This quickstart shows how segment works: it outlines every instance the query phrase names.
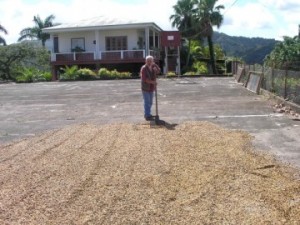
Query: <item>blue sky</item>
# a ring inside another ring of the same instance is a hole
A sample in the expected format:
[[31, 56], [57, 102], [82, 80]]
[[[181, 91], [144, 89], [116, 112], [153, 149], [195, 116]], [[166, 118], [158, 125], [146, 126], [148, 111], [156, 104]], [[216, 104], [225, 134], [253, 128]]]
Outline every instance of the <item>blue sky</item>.
[[[45, 18], [51, 14], [54, 14], [56, 18], [54, 22], [62, 23], [67, 22], [78, 21], [84, 19], [101, 16], [134, 20], [142, 22], [154, 22], [165, 30], [172, 30], [171, 23], [169, 18], [174, 12], [172, 7], [176, 4], [177, 0], [75, 0], [0, 0], [0, 24], [8, 30], [9, 34], [0, 33], [6, 40], [8, 44], [16, 42], [19, 36], [19, 32], [26, 27], [30, 27], [34, 25], [32, 21], [34, 15], [40, 15], [41, 18]], [[222, 4], [226, 7], [222, 12], [224, 15], [224, 21], [220, 29], [215, 28], [213, 29], [234, 36], [256, 37], [271, 38], [279, 40], [284, 36], [294, 36], [298, 34], [298, 30], [300, 6], [300, 0], [219, 0], [217, 4]]]

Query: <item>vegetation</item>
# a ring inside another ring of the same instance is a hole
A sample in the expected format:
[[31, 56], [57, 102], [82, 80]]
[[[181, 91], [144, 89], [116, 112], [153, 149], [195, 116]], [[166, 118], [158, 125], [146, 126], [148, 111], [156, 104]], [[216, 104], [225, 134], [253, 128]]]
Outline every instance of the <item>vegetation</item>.
[[41, 41], [42, 42], [42, 46], [46, 46], [45, 45], [46, 40], [50, 38], [50, 35], [46, 33], [43, 33], [42, 30], [43, 28], [50, 27], [54, 26], [53, 21], [55, 18], [55, 16], [53, 15], [48, 16], [44, 21], [37, 15], [38, 16], [34, 16], [33, 21], [35, 24], [35, 26], [33, 27], [24, 28], [20, 33], [20, 37], [17, 41], [21, 41], [25, 39], [36, 39]]
[[111, 71], [105, 68], [101, 68], [100, 70], [99, 68], [98, 74], [100, 79], [125, 79], [132, 78], [132, 74], [128, 72], [120, 72], [114, 69], [115, 70], [111, 70]]
[[[188, 74], [192, 73], [199, 74], [207, 74], [212, 72], [210, 70], [209, 72], [210, 58], [210, 54], [209, 47], [207, 46], [202, 45], [201, 41], [197, 40], [192, 40], [189, 42], [190, 48], [190, 63], [188, 67], [183, 68], [182, 73], [183, 74]], [[224, 60], [225, 56], [225, 54], [221, 47], [218, 45], [214, 45], [215, 59], [218, 60]], [[186, 57], [187, 52], [186, 54], [187, 48], [185, 44], [184, 44], [182, 48], [181, 53], [182, 57]], [[222, 64], [217, 63], [217, 67], [219, 71], [226, 69], [220, 67], [224, 67], [224, 64], [220, 65]]]
[[83, 69], [79, 69], [77, 72], [78, 76], [78, 79], [83, 80], [95, 80], [96, 78], [96, 73], [90, 69], [86, 68], [81, 68]]
[[185, 76], [192, 76], [196, 75], [196, 73], [191, 71], [184, 73]]
[[19, 43], [17, 44], [13, 44], [5, 46], [0, 46], [0, 78], [3, 80], [11, 80], [15, 81], [17, 77], [21, 75], [20, 72], [23, 68], [25, 71], [27, 74], [26, 68], [30, 68], [34, 67], [42, 73], [50, 71], [50, 67], [49, 62], [50, 55], [46, 49], [42, 47], [37, 46], [31, 43]]
[[218, 0], [197, 0], [198, 10], [197, 15], [197, 19], [200, 24], [201, 36], [207, 38], [209, 49], [210, 56], [210, 60], [212, 67], [213, 73], [215, 74], [219, 73], [217, 71], [215, 59], [215, 55], [213, 43], [212, 39], [213, 33], [213, 26], [217, 26], [218, 29], [221, 25], [223, 21], [223, 17], [220, 12], [221, 9], [224, 9], [224, 6], [222, 5], [215, 6]]
[[214, 74], [217, 74], [217, 70], [215, 60], [215, 56], [214, 47], [212, 39], [213, 33], [213, 26], [217, 26], [218, 28], [222, 25], [223, 17], [220, 12], [221, 9], [225, 9], [223, 5], [216, 5], [218, 0], [178, 0], [177, 5], [173, 6], [175, 14], [170, 16], [170, 20], [172, 20], [172, 25], [177, 27], [180, 32], [181, 32], [182, 36], [188, 40], [188, 50], [186, 67], [189, 65], [190, 53], [191, 40], [202, 40], [205, 38], [207, 38], [209, 49], [209, 54], [210, 62]]
[[[222, 33], [214, 32], [213, 38], [213, 42], [218, 45], [222, 48], [226, 57], [237, 59], [237, 58], [242, 59], [245, 63], [249, 64], [253, 64], [257, 63], [259, 64], [263, 64], [264, 58], [273, 50], [277, 42], [275, 39], [256, 38], [252, 38], [232, 36]], [[203, 45], [207, 45], [206, 41]]]
[[[0, 24], [0, 31], [5, 33], [6, 35], [8, 33], [6, 29]], [[0, 44], [6, 45], [6, 42], [4, 38], [0, 35]]]
[[276, 44], [274, 49], [273, 50], [270, 54], [266, 56], [265, 61], [265, 65], [279, 69], [282, 68], [286, 69], [291, 68], [299, 70], [300, 54], [300, 38], [297, 36], [293, 37], [295, 38], [289, 37], [284, 37], [283, 41]]
[[169, 71], [166, 75], [166, 77], [172, 78], [170, 77], [176, 77], [177, 76], [175, 72]]
[[17, 82], [25, 82], [29, 83], [30, 82], [47, 81], [51, 81], [52, 76], [50, 72], [42, 71], [41, 71], [35, 67], [26, 67], [19, 70], [20, 75], [17, 76], [16, 79]]
[[83, 68], [79, 69], [78, 66], [74, 65], [70, 67], [66, 66], [65, 68], [61, 68], [62, 72], [60, 76], [60, 80], [92, 80], [101, 79], [105, 80], [110, 79], [127, 79], [132, 78], [132, 74], [128, 72], [120, 72], [116, 70], [109, 70], [105, 68], [102, 68], [95, 72], [90, 69], [86, 68]]
[[74, 80], [78, 78], [78, 66], [76, 65], [74, 65], [70, 67], [68, 66], [64, 67], [66, 68], [62, 68], [60, 69], [64, 72], [60, 75], [60, 80]]
[[190, 57], [191, 40], [193, 40], [196, 32], [194, 29], [194, 17], [195, 11], [194, 6], [194, 2], [190, 0], [179, 0], [176, 5], [172, 6], [175, 12], [176, 13], [170, 16], [170, 20], [172, 21], [172, 27], [176, 27], [180, 31], [182, 36], [186, 38], [188, 43], [187, 54], [186, 64], [185, 67], [188, 67], [190, 59]]

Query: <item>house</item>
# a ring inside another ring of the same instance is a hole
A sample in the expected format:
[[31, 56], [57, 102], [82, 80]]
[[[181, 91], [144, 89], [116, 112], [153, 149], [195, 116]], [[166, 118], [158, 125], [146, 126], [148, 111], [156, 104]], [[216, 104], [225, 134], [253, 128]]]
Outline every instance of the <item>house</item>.
[[161, 65], [164, 64], [160, 54], [161, 46], [161, 34], [163, 31], [159, 26], [152, 22], [145, 22], [123, 21], [116, 19], [109, 19], [100, 17], [80, 21], [76, 23], [68, 23], [42, 29], [43, 33], [50, 33], [50, 38], [47, 42], [46, 45], [51, 52], [51, 61], [53, 80], [57, 79], [57, 75], [60, 68], [69, 65], [76, 65], [89, 68], [96, 70], [102, 67], [135, 73], [139, 73], [140, 67], [144, 64], [146, 55], [152, 55], [157, 63]]

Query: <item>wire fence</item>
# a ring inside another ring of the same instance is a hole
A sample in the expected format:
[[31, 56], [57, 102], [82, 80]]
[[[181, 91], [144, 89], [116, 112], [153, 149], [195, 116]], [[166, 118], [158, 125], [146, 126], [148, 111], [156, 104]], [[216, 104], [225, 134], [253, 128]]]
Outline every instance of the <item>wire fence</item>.
[[248, 78], [250, 72], [262, 74], [262, 77], [260, 87], [261, 88], [273, 93], [287, 100], [295, 103], [300, 105], [300, 62], [298, 63], [293, 62], [292, 67], [288, 66], [284, 69], [277, 69], [256, 64], [254, 65], [248, 65], [237, 62], [235, 62], [232, 69], [234, 74], [238, 77], [237, 81], [245, 84]]

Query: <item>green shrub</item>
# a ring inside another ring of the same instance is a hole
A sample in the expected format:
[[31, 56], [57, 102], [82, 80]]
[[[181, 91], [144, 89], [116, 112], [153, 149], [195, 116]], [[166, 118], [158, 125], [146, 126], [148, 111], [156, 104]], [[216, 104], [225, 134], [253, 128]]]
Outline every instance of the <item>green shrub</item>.
[[41, 81], [46, 81], [45, 76], [44, 78], [43, 72], [39, 71], [37, 68], [33, 67], [22, 67], [24, 68], [19, 68], [18, 73], [19, 74], [21, 74], [16, 77], [16, 82], [28, 82], [26, 83]]
[[108, 79], [110, 76], [110, 71], [109, 70], [105, 68], [101, 68], [100, 70], [99, 68], [98, 75], [100, 78], [101, 79]]
[[95, 80], [97, 77], [95, 72], [90, 69], [86, 68], [81, 68], [83, 69], [80, 69], [77, 71], [78, 75], [78, 79], [85, 80]]
[[68, 66], [64, 67], [66, 68], [62, 68], [60, 69], [64, 72], [60, 75], [60, 80], [74, 80], [78, 78], [78, 66], [74, 65], [70, 67]]
[[176, 73], [174, 72], [169, 71], [166, 75], [168, 77], [175, 77], [176, 75]]
[[188, 76], [192, 76], [197, 74], [193, 71], [188, 71], [184, 73], [184, 75]]
[[79, 75], [87, 75], [96, 76], [96, 73], [90, 69], [86, 68], [81, 68], [83, 69], [79, 69], [78, 72]]
[[127, 79], [132, 77], [132, 74], [129, 72], [120, 72], [119, 75], [120, 79]]
[[105, 68], [100, 68], [98, 72], [98, 77], [99, 75], [100, 79], [127, 79], [132, 77], [132, 74], [128, 72], [118, 72], [116, 69], [112, 70], [111, 71]]
[[115, 69], [111, 71], [110, 76], [113, 80], [114, 79], [118, 78], [119, 72]]
[[51, 72], [43, 72], [42, 75], [46, 81], [51, 81], [52, 80], [52, 76]]
[[196, 71], [196, 74], [208, 74], [208, 69], [206, 63], [204, 62], [196, 61], [198, 62], [194, 62], [192, 66], [195, 71]]

